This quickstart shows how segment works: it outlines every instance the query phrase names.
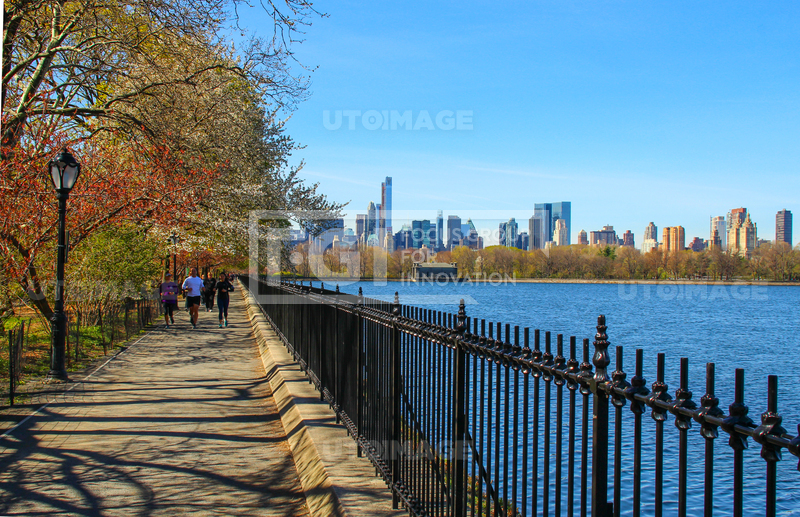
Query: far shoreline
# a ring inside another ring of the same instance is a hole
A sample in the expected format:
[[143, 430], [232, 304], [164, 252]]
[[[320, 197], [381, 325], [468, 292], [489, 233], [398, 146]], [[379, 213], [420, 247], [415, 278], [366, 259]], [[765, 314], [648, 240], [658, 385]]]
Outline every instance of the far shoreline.
[[[298, 281], [307, 281], [328, 283], [334, 285], [338, 282], [369, 282], [373, 283], [396, 282], [415, 284], [457, 283], [462, 284], [504, 284], [527, 283], [558, 284], [603, 284], [668, 285], [710, 285], [743, 286], [751, 285], [764, 286], [800, 287], [800, 282], [783, 282], [764, 280], [690, 280], [686, 279], [676, 280], [630, 279], [584, 279], [536, 278], [482, 279], [466, 278], [453, 281], [422, 280], [390, 278], [349, 278], [337, 277], [323, 278], [317, 277], [315, 278], [297, 278]], [[293, 278], [287, 278], [290, 282]]]

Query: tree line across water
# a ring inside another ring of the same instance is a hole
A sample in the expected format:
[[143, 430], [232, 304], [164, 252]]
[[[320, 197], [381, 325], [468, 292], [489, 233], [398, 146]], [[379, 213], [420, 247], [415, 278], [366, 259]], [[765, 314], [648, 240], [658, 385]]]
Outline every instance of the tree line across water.
[[575, 279], [731, 280], [738, 279], [764, 280], [784, 282], [800, 281], [800, 247], [793, 249], [785, 243], [764, 245], [745, 256], [713, 248], [698, 252], [687, 250], [669, 253], [657, 248], [645, 254], [632, 247], [618, 246], [601, 247], [580, 245], [553, 247], [548, 250], [523, 250], [501, 246], [492, 246], [479, 251], [461, 246], [449, 251], [441, 251], [430, 257], [422, 257], [417, 250], [400, 250], [390, 253], [380, 248], [362, 246], [357, 250], [327, 250], [323, 253], [315, 253], [307, 246], [298, 246], [289, 260], [284, 262], [283, 272], [303, 277], [346, 276], [365, 278], [385, 276], [389, 278], [408, 278], [412, 276], [414, 262], [433, 260], [442, 263], [457, 264], [459, 277], [480, 278], [493, 277]]

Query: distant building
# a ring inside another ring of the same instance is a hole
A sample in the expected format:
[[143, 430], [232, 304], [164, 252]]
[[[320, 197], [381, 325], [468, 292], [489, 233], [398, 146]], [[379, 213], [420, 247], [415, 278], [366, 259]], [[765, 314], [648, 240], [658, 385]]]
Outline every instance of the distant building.
[[465, 237], [462, 241], [464, 245], [472, 249], [482, 249], [482, 239], [478, 235], [477, 229], [471, 219], [468, 219], [467, 224], [468, 231]]
[[641, 250], [643, 254], [649, 253], [651, 251], [658, 248], [658, 241], [654, 239], [645, 239], [642, 244], [642, 248]]
[[381, 214], [382, 222], [381, 226], [387, 234], [392, 235], [392, 177], [386, 177], [384, 182], [381, 185], [382, 196], [381, 201]]
[[629, 230], [627, 230], [623, 235], [623, 239], [622, 237], [623, 242], [622, 244], [623, 246], [634, 247], [634, 234]]
[[758, 239], [756, 244], [757, 246], [757, 248], [759, 248], [763, 246], [770, 245], [771, 243], [771, 241], [764, 239]]
[[364, 234], [366, 230], [367, 224], [367, 214], [356, 214], [356, 225], [355, 234], [358, 241], [361, 241]]
[[452, 250], [459, 245], [462, 237], [461, 234], [461, 220], [459, 216], [453, 215], [448, 216], [447, 227], [447, 249]]
[[557, 219], [556, 222], [553, 234], [553, 240], [556, 246], [565, 246], [569, 245], [569, 236], [568, 229], [566, 223], [564, 219]]
[[[743, 224], [748, 212], [746, 208], [736, 208], [729, 211], [727, 215], [726, 228], [726, 232], [729, 234], [732, 227], [736, 224]], [[730, 241], [730, 238], [727, 239]]]
[[663, 227], [662, 241], [664, 246], [665, 253], [669, 254], [675, 252], [685, 250], [685, 229], [681, 226], [677, 226], [673, 227]]
[[618, 245], [618, 239], [616, 233], [613, 228], [613, 226], [607, 225], [600, 231], [594, 231], [590, 232], [589, 241], [590, 245]]
[[412, 222], [412, 243], [411, 248], [418, 249], [425, 245], [431, 248], [430, 231], [430, 220], [417, 220]]
[[444, 249], [443, 236], [444, 232], [444, 228], [443, 215], [441, 210], [437, 210], [436, 227], [436, 238], [435, 251], [440, 251]]
[[529, 249], [529, 236], [527, 232], [522, 232], [518, 234], [516, 246], [518, 249], [525, 250]]
[[404, 224], [400, 230], [395, 234], [394, 239], [394, 249], [397, 250], [408, 249], [412, 249], [413, 243], [413, 233], [411, 228], [408, 224]]
[[529, 240], [529, 250], [542, 249], [544, 246], [542, 230], [542, 219], [535, 215], [529, 219], [529, 226], [528, 230]]
[[576, 242], [580, 245], [588, 245], [589, 243], [588, 237], [586, 231], [582, 229], [578, 234], [578, 242]]
[[378, 228], [377, 215], [377, 208], [374, 202], [370, 201], [369, 206], [368, 204], [367, 223], [366, 228], [364, 232], [366, 236], [365, 240], [368, 239], [370, 235], [375, 234]]
[[699, 252], [704, 250], [705, 249], [705, 245], [704, 240], [699, 237], [694, 237], [690, 244], [689, 245], [689, 249], [690, 249], [695, 252]]
[[786, 242], [791, 248], [792, 244], [792, 213], [788, 210], [784, 209], [776, 213], [776, 242]]
[[518, 225], [513, 217], [506, 222], [499, 224], [499, 238], [500, 236], [499, 244], [508, 247], [516, 247], [518, 234]]
[[658, 241], [658, 237], [657, 228], [651, 221], [647, 227], [646, 227], [643, 240], [645, 241], [649, 240]]
[[721, 216], [711, 217], [710, 241], [714, 247], [718, 247], [722, 250], [727, 249], [727, 239], [726, 222], [725, 217]]
[[[534, 205], [534, 217], [538, 217], [541, 221], [540, 238], [539, 242], [544, 243], [550, 240], [555, 230], [556, 221], [560, 218], [564, 220], [568, 232], [571, 228], [571, 202], [564, 201], [556, 203], [538, 203]], [[567, 235], [567, 245], [570, 244], [569, 232]], [[533, 236], [535, 234], [529, 233]]]
[[733, 253], [747, 257], [757, 248], [757, 226], [751, 221], [749, 212], [745, 212], [745, 215], [743, 219], [737, 215], [733, 217], [734, 224], [728, 228], [728, 249]]

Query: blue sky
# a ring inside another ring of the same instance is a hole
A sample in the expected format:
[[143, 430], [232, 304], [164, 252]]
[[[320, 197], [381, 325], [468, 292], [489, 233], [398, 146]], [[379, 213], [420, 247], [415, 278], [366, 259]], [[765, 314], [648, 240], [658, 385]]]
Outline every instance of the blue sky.
[[[307, 162], [303, 174], [333, 200], [349, 203], [347, 214], [365, 213], [369, 201], [379, 202], [381, 180], [393, 176], [395, 210], [443, 211], [466, 219], [473, 212], [496, 209], [526, 226], [536, 202], [572, 201], [573, 243], [580, 228], [590, 231], [611, 223], [619, 234], [630, 228], [640, 246], [646, 224], [686, 227], [687, 242], [694, 236], [708, 238], [709, 218], [741, 206], [748, 208], [762, 238], [774, 239], [776, 211], [785, 208], [800, 216], [800, 141], [800, 5], [789, 2], [589, 2], [560, 0], [531, 2], [315, 2], [316, 8], [330, 15], [309, 27], [304, 44], [294, 47], [300, 62], [313, 67], [311, 96], [292, 113], [287, 132], [306, 147], [292, 157]], [[352, 131], [345, 120], [339, 129], [326, 128], [324, 112], [333, 120], [336, 111], [411, 111], [414, 121], [424, 112], [433, 118], [444, 110], [473, 112], [471, 129], [384, 129], [368, 130], [358, 118]], [[793, 243], [800, 241], [800, 223], [794, 223]]]

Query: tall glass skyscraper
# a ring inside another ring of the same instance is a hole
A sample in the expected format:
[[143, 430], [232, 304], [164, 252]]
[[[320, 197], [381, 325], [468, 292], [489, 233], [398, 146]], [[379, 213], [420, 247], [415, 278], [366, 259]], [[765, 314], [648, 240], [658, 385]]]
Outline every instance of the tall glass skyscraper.
[[385, 230], [385, 232], [391, 235], [392, 233], [392, 178], [387, 176], [381, 186], [381, 217], [382, 221], [381, 228]]
[[534, 218], [540, 218], [541, 224], [539, 238], [535, 239], [533, 235], [529, 237], [535, 242], [541, 242], [542, 248], [548, 241], [552, 241], [556, 223], [556, 220], [560, 219], [564, 220], [567, 228], [567, 245], [571, 244], [571, 202], [560, 202], [556, 203], [535, 203]]
[[443, 238], [444, 229], [443, 218], [443, 214], [441, 210], [438, 210], [437, 214], [436, 225], [436, 243], [435, 250], [440, 251], [444, 249]]

